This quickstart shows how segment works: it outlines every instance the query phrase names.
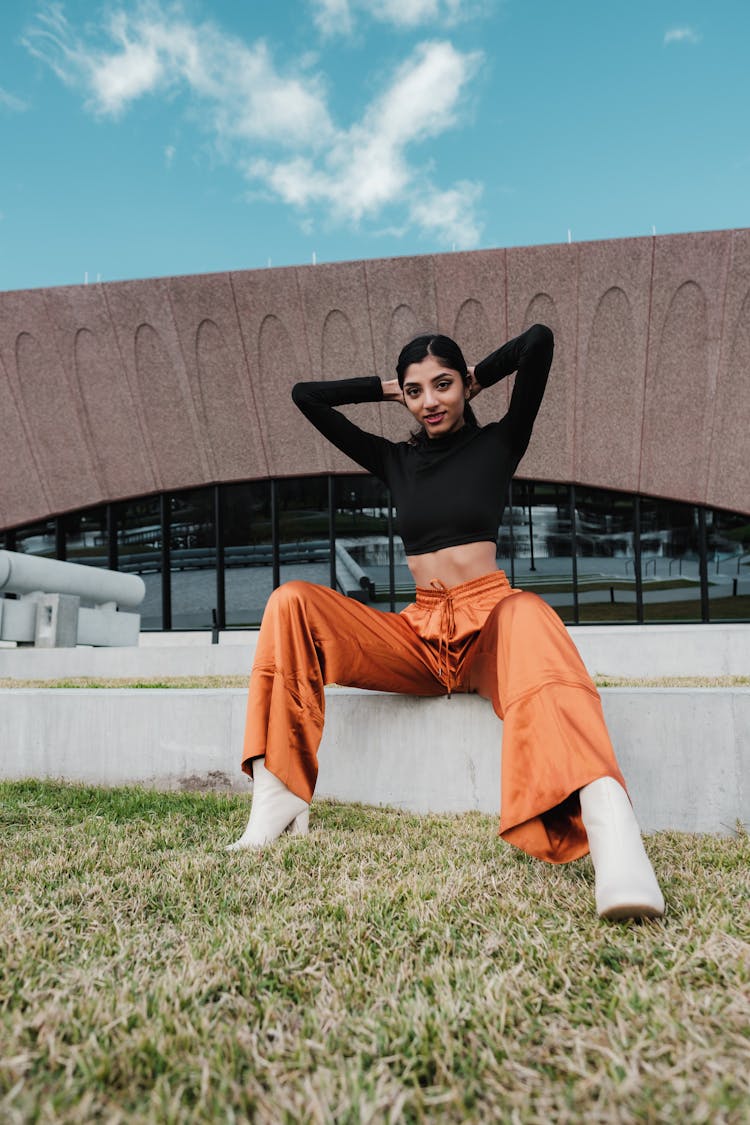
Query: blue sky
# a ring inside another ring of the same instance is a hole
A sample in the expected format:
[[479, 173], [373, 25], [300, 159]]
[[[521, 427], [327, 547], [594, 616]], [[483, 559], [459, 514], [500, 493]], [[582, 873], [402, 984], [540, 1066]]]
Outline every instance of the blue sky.
[[745, 0], [281, 0], [130, 0], [45, 2], [2, 0], [0, 18], [0, 289], [179, 274], [505, 246], [610, 238], [750, 226], [750, 4]]

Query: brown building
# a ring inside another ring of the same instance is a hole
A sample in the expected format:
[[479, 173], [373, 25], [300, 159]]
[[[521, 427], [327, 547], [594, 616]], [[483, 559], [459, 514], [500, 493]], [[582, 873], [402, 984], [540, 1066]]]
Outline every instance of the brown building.
[[[392, 378], [397, 351], [416, 332], [435, 328], [457, 338], [472, 363], [535, 320], [550, 324], [557, 348], [550, 383], [501, 533], [498, 557], [521, 583], [547, 595], [567, 620], [748, 619], [750, 511], [750, 229], [8, 292], [0, 295], [0, 545], [152, 573], [152, 625], [209, 627], [213, 609], [219, 624], [253, 624], [273, 583], [293, 573], [345, 587], [353, 579], [336, 573], [337, 546], [365, 572], [364, 594], [398, 605], [409, 597], [408, 578], [393, 541], [386, 490], [323, 441], [290, 402], [295, 381], [377, 373]], [[407, 436], [409, 419], [402, 409], [390, 404], [355, 408], [359, 423], [396, 440]], [[510, 387], [503, 383], [476, 400], [480, 422], [503, 412]], [[230, 588], [248, 571], [253, 597]]]

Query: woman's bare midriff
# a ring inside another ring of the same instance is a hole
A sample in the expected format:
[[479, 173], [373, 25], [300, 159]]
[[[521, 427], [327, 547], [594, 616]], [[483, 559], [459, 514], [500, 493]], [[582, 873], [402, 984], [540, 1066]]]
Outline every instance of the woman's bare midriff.
[[433, 579], [437, 579], [448, 588], [468, 582], [497, 570], [496, 557], [496, 544], [492, 542], [476, 542], [441, 549], [437, 551], [419, 555], [407, 556], [407, 563], [417, 586], [428, 587]]

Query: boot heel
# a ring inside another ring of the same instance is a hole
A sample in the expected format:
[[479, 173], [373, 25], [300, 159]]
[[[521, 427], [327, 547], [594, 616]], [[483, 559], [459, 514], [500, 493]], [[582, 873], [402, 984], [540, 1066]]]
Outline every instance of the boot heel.
[[307, 835], [309, 831], [309, 806], [299, 814], [287, 827], [285, 831], [292, 835]]

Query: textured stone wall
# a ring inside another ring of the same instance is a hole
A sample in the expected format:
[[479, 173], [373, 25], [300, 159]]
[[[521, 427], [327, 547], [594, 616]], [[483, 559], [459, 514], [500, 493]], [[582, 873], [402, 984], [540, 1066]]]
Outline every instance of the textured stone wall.
[[[104, 501], [218, 481], [354, 470], [354, 465], [324, 442], [290, 403], [294, 381], [376, 373], [392, 378], [397, 351], [414, 333], [435, 328], [457, 337], [471, 363], [537, 319], [552, 326], [557, 346], [549, 387], [520, 476], [568, 481], [750, 511], [750, 229], [113, 283], [0, 294], [0, 528]], [[403, 407], [391, 404], [351, 408], [361, 425], [396, 439], [407, 436], [410, 419]], [[481, 395], [475, 404], [481, 421], [503, 413], [510, 387], [503, 384]]]

